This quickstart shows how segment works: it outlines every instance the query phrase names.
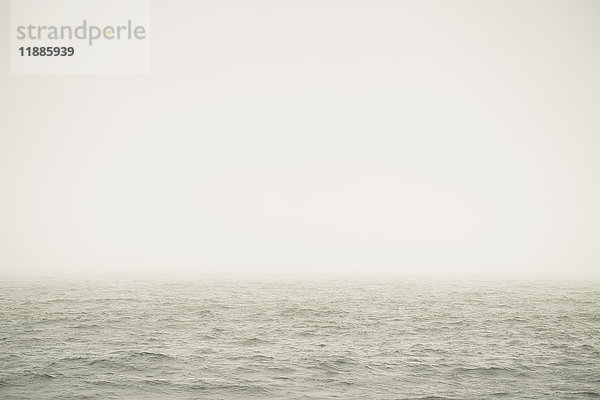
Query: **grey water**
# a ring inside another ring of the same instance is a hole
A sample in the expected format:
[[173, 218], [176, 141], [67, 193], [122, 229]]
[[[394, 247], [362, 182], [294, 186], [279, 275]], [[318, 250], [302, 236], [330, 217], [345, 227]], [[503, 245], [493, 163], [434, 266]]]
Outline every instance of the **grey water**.
[[65, 280], [1, 281], [0, 286], [0, 399], [507, 399], [573, 399], [600, 398], [600, 286], [596, 283], [421, 279], [362, 279], [236, 280], [232, 279], [156, 280]]

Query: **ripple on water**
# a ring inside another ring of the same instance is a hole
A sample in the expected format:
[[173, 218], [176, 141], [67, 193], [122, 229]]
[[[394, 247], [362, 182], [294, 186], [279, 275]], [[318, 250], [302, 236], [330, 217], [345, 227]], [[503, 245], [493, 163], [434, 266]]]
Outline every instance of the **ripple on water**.
[[0, 344], [0, 398], [5, 399], [188, 399], [399, 399], [562, 398], [567, 399], [600, 398], [600, 381], [597, 376], [600, 288], [528, 283], [393, 281], [357, 281], [220, 283], [206, 282], [123, 282], [115, 283], [0, 283]]

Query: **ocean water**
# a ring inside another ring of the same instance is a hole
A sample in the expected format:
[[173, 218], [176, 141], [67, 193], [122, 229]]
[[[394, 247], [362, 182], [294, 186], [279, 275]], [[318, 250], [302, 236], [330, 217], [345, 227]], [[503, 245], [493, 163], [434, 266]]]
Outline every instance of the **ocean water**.
[[47, 280], [0, 282], [0, 399], [11, 399], [495, 399], [573, 399], [600, 398], [600, 285], [591, 283], [544, 283], [510, 281], [397, 279], [389, 280], [235, 280], [219, 279], [184, 281], [120, 280]]

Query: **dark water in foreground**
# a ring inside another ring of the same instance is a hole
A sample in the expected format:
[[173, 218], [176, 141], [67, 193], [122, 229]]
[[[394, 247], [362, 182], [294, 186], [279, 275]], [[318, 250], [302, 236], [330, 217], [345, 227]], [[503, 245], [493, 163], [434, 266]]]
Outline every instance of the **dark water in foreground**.
[[236, 282], [216, 281], [183, 282], [119, 281], [0, 283], [0, 399], [507, 399], [573, 399], [600, 398], [600, 285], [581, 284], [415, 281], [270, 281]]

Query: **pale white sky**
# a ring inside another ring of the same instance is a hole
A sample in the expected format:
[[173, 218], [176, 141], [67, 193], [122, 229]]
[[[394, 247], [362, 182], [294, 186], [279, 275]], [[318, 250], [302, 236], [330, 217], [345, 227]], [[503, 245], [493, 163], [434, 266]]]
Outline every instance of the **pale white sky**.
[[[154, 0], [151, 33], [153, 61], [152, 75], [10, 75], [7, 32], [0, 39], [0, 273], [99, 272], [304, 272], [411, 273], [415, 272], [496, 274], [500, 272], [571, 276], [600, 276], [600, 1], [326, 1]], [[0, 26], [9, 26], [8, 0], [0, 0]]]

